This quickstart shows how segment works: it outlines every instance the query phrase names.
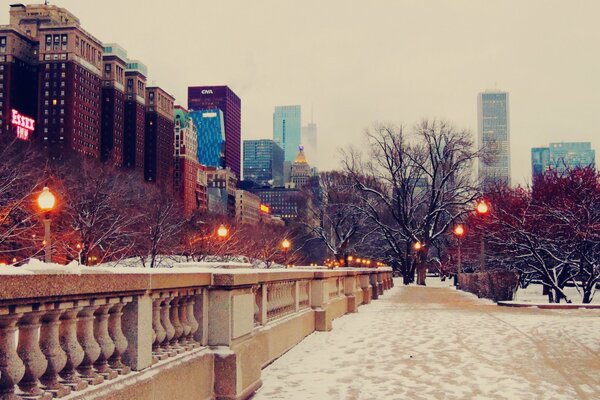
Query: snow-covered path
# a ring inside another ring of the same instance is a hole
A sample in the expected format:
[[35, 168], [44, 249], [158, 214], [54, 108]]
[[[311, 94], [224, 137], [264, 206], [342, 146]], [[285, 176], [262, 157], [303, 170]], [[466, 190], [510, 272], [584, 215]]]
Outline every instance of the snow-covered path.
[[263, 371], [263, 385], [254, 399], [466, 399], [600, 399], [600, 310], [546, 310], [505, 308], [448, 287], [435, 278], [429, 278], [427, 287], [401, 287], [399, 283], [379, 300], [360, 308], [358, 313], [345, 316], [333, 322], [333, 331], [314, 333]]

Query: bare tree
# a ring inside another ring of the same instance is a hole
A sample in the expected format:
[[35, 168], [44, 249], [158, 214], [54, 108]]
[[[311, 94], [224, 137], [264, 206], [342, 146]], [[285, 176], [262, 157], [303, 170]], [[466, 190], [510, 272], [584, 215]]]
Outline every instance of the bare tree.
[[26, 258], [40, 251], [41, 247], [32, 239], [36, 234], [40, 225], [38, 221], [39, 217], [35, 205], [35, 194], [40, 191], [43, 180], [44, 163], [39, 153], [29, 144], [3, 137], [0, 141], [0, 256]]
[[361, 210], [374, 225], [387, 245], [387, 251], [392, 257], [390, 261], [395, 268], [401, 271], [405, 284], [412, 283], [416, 269], [418, 284], [425, 285], [426, 265], [433, 244], [449, 232], [451, 227], [471, 206], [478, 193], [472, 178], [473, 162], [483, 154], [475, 149], [469, 131], [457, 130], [446, 122], [424, 120], [409, 133], [404, 128], [390, 125], [378, 125], [365, 133], [368, 146], [364, 153], [353, 150], [345, 152], [344, 163], [346, 171], [352, 176], [361, 194]]

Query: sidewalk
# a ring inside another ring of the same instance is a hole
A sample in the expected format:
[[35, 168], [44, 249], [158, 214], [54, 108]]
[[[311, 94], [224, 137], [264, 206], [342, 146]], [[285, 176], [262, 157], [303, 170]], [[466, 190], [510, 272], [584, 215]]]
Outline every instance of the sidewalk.
[[491, 302], [457, 291], [435, 278], [428, 278], [428, 287], [402, 287], [400, 282], [379, 300], [360, 308], [358, 313], [342, 317], [334, 322], [333, 331], [314, 333], [263, 371], [263, 386], [255, 396], [255, 400], [274, 399], [496, 399], [600, 399], [600, 310], [546, 310], [499, 307]]

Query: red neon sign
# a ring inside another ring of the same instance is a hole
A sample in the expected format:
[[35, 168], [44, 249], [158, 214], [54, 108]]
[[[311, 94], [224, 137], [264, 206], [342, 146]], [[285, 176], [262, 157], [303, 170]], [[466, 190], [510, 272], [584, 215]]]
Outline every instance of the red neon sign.
[[11, 122], [14, 127], [16, 127], [16, 135], [18, 139], [23, 140], [29, 140], [30, 133], [34, 131], [35, 127], [35, 120], [27, 116], [20, 114], [18, 110], [12, 109], [12, 118]]

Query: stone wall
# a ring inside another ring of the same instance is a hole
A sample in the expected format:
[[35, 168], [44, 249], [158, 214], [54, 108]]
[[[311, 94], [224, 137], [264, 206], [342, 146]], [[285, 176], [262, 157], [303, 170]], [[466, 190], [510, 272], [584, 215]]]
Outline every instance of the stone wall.
[[299, 269], [271, 270], [194, 268], [160, 269], [98, 269], [93, 267], [70, 270], [39, 271], [29, 275], [3, 275], [0, 281], [0, 399], [41, 398], [61, 397], [65, 399], [237, 399], [250, 397], [261, 385], [261, 369], [290, 349], [315, 330], [331, 330], [333, 320], [376, 298], [393, 285], [390, 269]]

